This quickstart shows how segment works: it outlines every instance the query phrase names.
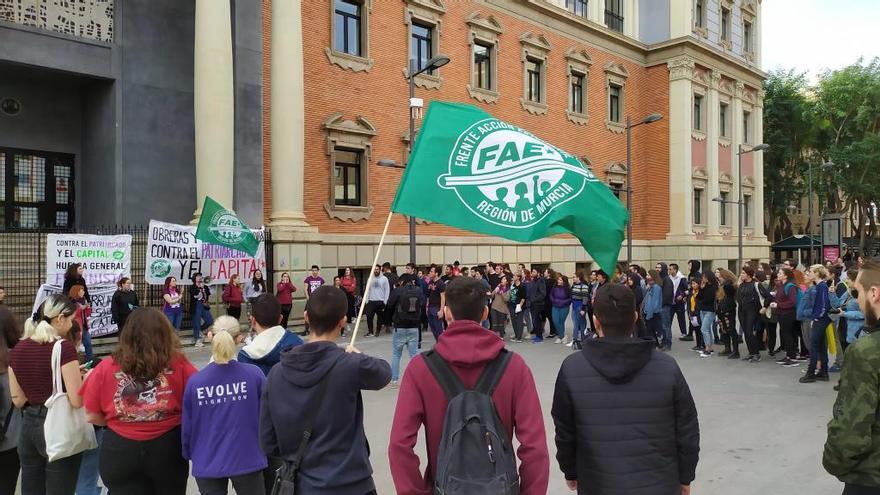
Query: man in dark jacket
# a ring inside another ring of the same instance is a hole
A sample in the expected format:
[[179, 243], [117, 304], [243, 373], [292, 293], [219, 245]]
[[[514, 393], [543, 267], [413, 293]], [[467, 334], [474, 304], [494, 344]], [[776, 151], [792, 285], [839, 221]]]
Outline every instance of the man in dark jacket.
[[399, 380], [399, 364], [404, 348], [408, 349], [410, 359], [414, 358], [418, 351], [420, 332], [420, 320], [427, 302], [427, 298], [417, 284], [414, 276], [405, 274], [399, 278], [400, 286], [392, 291], [387, 306], [395, 309], [393, 316], [392, 351], [392, 375], [391, 388], [397, 388]]
[[599, 289], [594, 305], [594, 319], [599, 338], [586, 341], [583, 350], [566, 358], [557, 377], [552, 409], [556, 432], [557, 459], [570, 489], [589, 495], [687, 495], [694, 480], [699, 451], [699, 429], [696, 408], [687, 383], [674, 359], [670, 356], [654, 351], [653, 341], [632, 338], [637, 312], [633, 293], [621, 284], [608, 284]]
[[[364, 355], [351, 346], [346, 352], [335, 344], [347, 320], [347, 298], [341, 290], [331, 286], [323, 286], [312, 292], [304, 318], [309, 323], [311, 332], [308, 343], [284, 351], [279, 365], [272, 369], [263, 390], [260, 424], [261, 445], [267, 456], [291, 457], [297, 452], [303, 435], [304, 424], [311, 414], [315, 417], [311, 438], [302, 460], [295, 493], [330, 495], [364, 495], [376, 493], [369, 456], [369, 448], [364, 430], [362, 390], [380, 390], [388, 384], [391, 376], [389, 364], [384, 360]], [[329, 372], [326, 396], [319, 407], [314, 404], [317, 387]]]
[[671, 350], [672, 342], [672, 335], [671, 330], [673, 311], [673, 307], [675, 303], [675, 294], [676, 290], [675, 285], [669, 273], [668, 264], [662, 263], [657, 263], [656, 268], [660, 275], [660, 281], [656, 282], [662, 284], [662, 324], [664, 333], [661, 345], [661, 350]]
[[532, 323], [533, 343], [539, 343], [543, 342], [544, 330], [543, 316], [548, 292], [545, 280], [540, 274], [537, 269], [531, 269], [532, 279], [531, 285], [533, 289], [529, 298], [530, 314]]
[[[402, 381], [392, 426], [388, 454], [397, 495], [422, 495], [431, 493], [437, 469], [437, 459], [448, 402], [446, 395], [425, 362], [422, 354], [409, 363]], [[549, 478], [549, 460], [542, 412], [533, 376], [521, 356], [513, 353], [506, 369], [492, 396], [499, 418], [505, 427], [508, 443], [516, 435], [518, 444], [520, 495], [546, 495]], [[440, 337], [434, 349], [450, 366], [467, 388], [473, 388], [488, 363], [492, 362], [504, 348], [504, 342], [495, 334], [486, 330], [478, 323], [487, 317], [488, 309], [485, 304], [485, 290], [479, 280], [468, 277], [455, 277], [446, 289], [445, 317], [451, 324]], [[420, 470], [420, 460], [414, 450], [422, 425], [425, 429], [427, 460], [424, 476]]]

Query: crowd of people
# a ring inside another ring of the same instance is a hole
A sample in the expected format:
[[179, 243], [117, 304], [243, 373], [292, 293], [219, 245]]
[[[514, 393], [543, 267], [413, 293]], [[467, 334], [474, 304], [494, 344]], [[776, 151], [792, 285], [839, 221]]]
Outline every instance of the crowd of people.
[[[826, 468], [853, 490], [876, 485], [875, 473], [861, 461], [880, 456], [880, 448], [854, 440], [873, 431], [880, 394], [869, 386], [880, 378], [880, 333], [876, 333], [880, 303], [880, 264], [863, 261], [797, 268], [787, 261], [778, 266], [747, 264], [737, 276], [724, 269], [700, 273], [701, 263], [691, 260], [685, 276], [675, 264], [658, 263], [652, 270], [620, 264], [611, 276], [601, 270], [572, 275], [490, 263], [480, 267], [408, 265], [399, 277], [389, 264], [375, 267], [367, 297], [368, 334], [392, 333], [392, 363], [337, 344], [357, 313], [358, 283], [351, 268], [326, 285], [316, 265], [305, 280], [307, 341], [287, 328], [295, 286], [285, 272], [273, 292], [258, 272], [242, 290], [235, 277], [221, 291], [228, 314], [214, 318], [210, 309], [211, 288], [196, 274], [189, 294], [194, 321], [194, 342], [211, 344], [211, 363], [199, 371], [182, 352], [178, 332], [182, 296], [173, 277], [165, 282], [162, 310], [139, 306], [128, 279], [122, 279], [113, 300], [113, 320], [120, 324], [119, 342], [112, 354], [99, 359], [86, 344], [89, 297], [80, 266], [72, 268], [64, 294], [50, 295], [21, 327], [8, 309], [0, 305], [0, 493], [13, 493], [20, 477], [21, 494], [100, 494], [99, 480], [114, 494], [184, 494], [191, 473], [201, 494], [226, 494], [230, 483], [238, 494], [294, 493], [367, 495], [376, 493], [365, 430], [362, 391], [399, 386], [388, 451], [392, 477], [398, 494], [497, 492], [546, 495], [551, 470], [543, 413], [531, 369], [513, 349], [527, 338], [538, 345], [548, 338], [582, 351], [565, 358], [558, 372], [551, 410], [559, 468], [570, 489], [589, 494], [689, 494], [699, 456], [699, 431], [696, 408], [685, 378], [671, 355], [673, 319], [678, 318], [680, 341], [692, 343], [703, 359], [720, 354], [757, 363], [765, 350], [786, 367], [809, 361], [802, 383], [828, 379], [829, 372], [844, 370], [824, 458]], [[423, 428], [428, 459], [419, 459], [415, 443]], [[427, 327], [436, 339], [430, 351], [420, 340]], [[400, 372], [402, 349], [410, 353], [409, 367]], [[245, 303], [247, 325], [240, 323]], [[829, 362], [829, 344], [837, 361]]]

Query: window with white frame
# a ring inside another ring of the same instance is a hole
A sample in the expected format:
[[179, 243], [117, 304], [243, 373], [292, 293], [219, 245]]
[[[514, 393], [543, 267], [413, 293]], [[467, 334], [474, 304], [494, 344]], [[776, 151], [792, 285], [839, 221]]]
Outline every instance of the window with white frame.
[[479, 12], [474, 12], [465, 20], [470, 27], [469, 36], [472, 56], [470, 84], [466, 85], [470, 96], [484, 103], [496, 103], [499, 96], [497, 89], [497, 56], [498, 36], [502, 30], [500, 25], [494, 16], [483, 17]]
[[550, 44], [543, 35], [526, 32], [519, 37], [522, 47], [521, 59], [523, 64], [523, 95], [520, 100], [522, 108], [533, 114], [546, 114], [548, 107], [546, 103], [546, 79], [547, 63], [549, 58]]
[[565, 0], [566, 9], [579, 16], [584, 18], [588, 17], [588, 0]]
[[699, 225], [703, 224], [702, 213], [702, 207], [703, 189], [695, 188], [693, 192], [693, 223]]
[[750, 221], [752, 195], [744, 195], [743, 208], [744, 226], [749, 227], [751, 222]]
[[745, 143], [751, 143], [751, 130], [751, 113], [747, 111], [743, 111], [742, 118], [742, 127], [743, 131], [742, 142]]
[[705, 16], [705, 0], [694, 0], [694, 23], [695, 27], [700, 28], [705, 28], [706, 23]]
[[622, 93], [623, 87], [613, 83], [609, 85], [608, 100], [608, 120], [617, 123], [622, 123]]
[[730, 43], [731, 33], [731, 9], [722, 6], [721, 11], [721, 21], [720, 25], [721, 35], [721, 41]]
[[610, 29], [622, 33], [624, 24], [623, 0], [605, 0], [605, 24]]
[[720, 197], [721, 201], [719, 203], [720, 214], [719, 216], [721, 225], [724, 226], [728, 225], [728, 210], [729, 192], [721, 192]]
[[368, 19], [372, 4], [372, 0], [333, 0], [329, 2], [330, 8], [330, 46], [325, 48], [325, 53], [331, 63], [356, 72], [361, 71], [369, 71], [374, 61], [369, 58], [369, 24]]

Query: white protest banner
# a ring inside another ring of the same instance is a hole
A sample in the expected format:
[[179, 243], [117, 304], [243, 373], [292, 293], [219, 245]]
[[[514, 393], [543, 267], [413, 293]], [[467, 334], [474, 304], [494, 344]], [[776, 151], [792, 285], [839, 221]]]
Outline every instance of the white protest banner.
[[[97, 287], [88, 287], [92, 301], [92, 311], [88, 321], [89, 333], [92, 338], [109, 335], [117, 332], [118, 329], [116, 324], [111, 322], [112, 317], [111, 308], [112, 296], [118, 288], [111, 286], [101, 286]], [[62, 291], [62, 286], [56, 285], [43, 284], [38, 291], [32, 311], [32, 313], [36, 313], [40, 305], [49, 296], [53, 294], [60, 294]]]
[[81, 263], [84, 267], [84, 280], [92, 293], [91, 287], [105, 285], [114, 287], [121, 277], [130, 277], [131, 269], [131, 251], [132, 237], [128, 235], [113, 235], [109, 236], [76, 234], [48, 234], [46, 245], [46, 264], [47, 284], [62, 286], [64, 282], [64, 274], [70, 264]]
[[250, 279], [256, 270], [265, 271], [266, 264], [265, 251], [265, 231], [261, 229], [252, 231], [259, 242], [257, 253], [253, 257], [244, 252], [218, 245], [204, 243], [195, 237], [197, 227], [174, 224], [151, 220], [149, 226], [147, 242], [145, 280], [148, 284], [163, 285], [167, 276], [174, 276], [180, 285], [191, 285], [191, 278], [196, 272], [210, 278], [210, 284], [226, 284], [232, 275], [239, 275], [242, 280]]

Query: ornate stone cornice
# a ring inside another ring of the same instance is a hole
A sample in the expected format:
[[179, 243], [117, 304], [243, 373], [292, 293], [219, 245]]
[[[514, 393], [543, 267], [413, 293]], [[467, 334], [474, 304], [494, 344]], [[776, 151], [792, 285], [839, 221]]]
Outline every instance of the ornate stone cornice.
[[565, 57], [568, 61], [587, 66], [588, 67], [592, 65], [593, 61], [591, 57], [588, 52], [584, 49], [571, 48], [566, 52]]
[[669, 76], [670, 81], [673, 81], [685, 79], [691, 79], [693, 76], [693, 71], [695, 67], [695, 63], [693, 59], [689, 57], [678, 57], [668, 62], [667, 65], [670, 75]]
[[547, 52], [551, 50], [551, 45], [544, 35], [540, 34], [536, 34], [529, 32], [524, 32], [520, 37], [521, 44], [533, 47], [540, 51]]
[[343, 112], [336, 112], [328, 117], [323, 124], [322, 127], [327, 130], [350, 134], [356, 134], [368, 136], [372, 136], [376, 135], [377, 131], [374, 125], [365, 117], [361, 116], [357, 116], [355, 121], [343, 119]]
[[485, 30], [496, 34], [502, 34], [503, 29], [499, 21], [492, 14], [485, 17], [479, 12], [475, 11], [468, 15], [465, 21], [472, 28]]

